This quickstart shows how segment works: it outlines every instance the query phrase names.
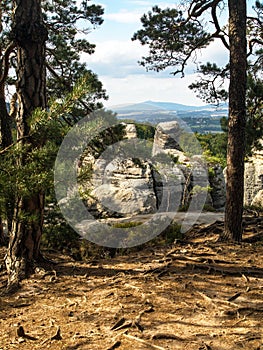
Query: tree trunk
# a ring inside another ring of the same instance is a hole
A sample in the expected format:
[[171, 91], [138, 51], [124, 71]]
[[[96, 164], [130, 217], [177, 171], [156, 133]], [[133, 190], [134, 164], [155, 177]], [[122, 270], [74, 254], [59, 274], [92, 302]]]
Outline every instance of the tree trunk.
[[5, 242], [5, 238], [3, 226], [3, 222], [1, 216], [0, 218], [0, 245], [4, 244]]
[[[5, 94], [5, 83], [4, 68], [2, 65], [0, 68], [0, 78], [1, 76], [0, 83], [0, 148], [4, 149], [11, 145], [13, 140], [12, 139], [11, 123], [10, 116], [7, 109]], [[10, 206], [12, 200], [11, 197], [9, 203], [5, 202], [5, 206], [8, 223], [8, 227], [10, 227], [10, 225], [9, 225], [12, 220], [10, 213], [11, 213]], [[0, 241], [4, 242], [4, 238], [3, 231], [1, 230], [2, 224], [2, 219], [0, 216], [0, 238], [1, 236]], [[3, 54], [0, 48], [0, 57]], [[0, 10], [0, 12], [0, 20], [1, 22], [1, 17], [2, 15]], [[1, 23], [0, 25], [0, 30], [1, 28]]]
[[[17, 87], [18, 108], [16, 121], [17, 127], [17, 137], [24, 140], [16, 147], [28, 146], [30, 151], [31, 146], [29, 137], [30, 131], [30, 127], [28, 118], [36, 107], [46, 108], [46, 91], [45, 68], [45, 42], [47, 39], [47, 31], [43, 23], [41, 13], [41, 0], [16, 0], [14, 14], [13, 37], [17, 46]], [[30, 193], [30, 195], [24, 195], [18, 196], [16, 203], [12, 230], [6, 258], [6, 263], [8, 274], [8, 289], [16, 287], [21, 279], [27, 276], [32, 270], [33, 262], [39, 258], [39, 246], [43, 223], [44, 193]], [[21, 155], [18, 160], [18, 167], [23, 168], [29, 161], [25, 152], [21, 152]]]
[[6, 103], [4, 89], [4, 83], [1, 83], [0, 86], [0, 145], [3, 149], [11, 145], [12, 141], [11, 124], [9, 113], [8, 114]]
[[242, 240], [242, 220], [243, 208], [244, 186], [244, 166], [245, 144], [246, 108], [246, 72], [247, 68], [246, 35], [246, 0], [228, 0], [229, 14], [229, 31], [230, 53], [230, 75], [229, 98], [228, 142], [227, 157], [227, 173], [226, 196], [225, 221], [225, 228], [223, 238], [232, 241], [238, 242]]
[[[11, 124], [10, 117], [7, 110], [5, 96], [5, 83], [1, 81], [0, 86], [0, 148], [4, 149], [12, 144], [12, 137]], [[5, 207], [7, 218], [8, 223], [8, 227], [10, 227], [9, 223], [13, 221], [10, 214], [12, 211], [10, 207], [10, 203], [12, 202], [11, 194], [10, 196], [10, 200], [8, 204], [6, 200], [5, 202]], [[2, 218], [0, 216], [0, 227], [2, 222]], [[3, 235], [3, 231], [0, 235], [0, 236]], [[3, 236], [0, 240], [4, 241], [3, 240]]]

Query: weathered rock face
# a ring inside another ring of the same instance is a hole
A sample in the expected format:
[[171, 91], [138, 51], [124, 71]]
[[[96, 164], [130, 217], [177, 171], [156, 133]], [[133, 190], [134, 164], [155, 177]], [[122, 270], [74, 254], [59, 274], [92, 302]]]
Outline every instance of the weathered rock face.
[[223, 208], [225, 205], [226, 198], [225, 179], [222, 168], [219, 164], [211, 166], [210, 164], [209, 169], [210, 169], [209, 174], [209, 181], [211, 189], [210, 195], [211, 194], [212, 203], [213, 208], [218, 209]]
[[251, 204], [255, 206], [258, 206], [263, 208], [263, 190], [260, 190], [253, 199], [252, 203]]
[[178, 140], [180, 133], [180, 126], [178, 122], [176, 121], [170, 121], [172, 122], [167, 122], [159, 123], [156, 129], [154, 140], [153, 154], [156, 154], [158, 151], [158, 149], [165, 150], [181, 150], [180, 146], [179, 145]]
[[137, 136], [136, 126], [133, 124], [126, 124], [124, 123], [126, 133], [126, 137], [129, 139], [136, 138]]
[[[219, 164], [214, 165], [210, 164], [205, 164], [201, 156], [197, 155], [191, 158], [191, 159], [184, 154], [179, 143], [184, 135], [184, 132], [177, 121], [168, 122], [160, 123], [157, 127], [154, 140], [153, 153], [154, 156], [164, 153], [178, 160], [174, 167], [166, 171], [176, 174], [181, 187], [181, 201], [180, 205], [184, 207], [188, 206], [193, 196], [192, 195], [194, 192], [196, 204], [202, 195], [205, 195], [201, 191], [209, 186], [211, 190], [209, 193], [206, 193], [206, 200], [205, 204], [216, 209], [224, 208], [226, 195], [225, 194], [225, 181], [222, 168]], [[190, 147], [192, 142], [192, 147], [194, 147], [201, 150], [201, 147], [195, 139], [193, 143], [193, 140], [190, 135], [189, 139]], [[179, 177], [178, 171], [181, 175]]]
[[[245, 164], [244, 188], [244, 205], [259, 205], [263, 207], [263, 154], [263, 150], [259, 151], [255, 151], [254, 153]], [[263, 145], [263, 140], [262, 143]]]
[[180, 136], [182, 132], [179, 123], [176, 121], [167, 122], [159, 123], [156, 129], [154, 140], [153, 148], [152, 152], [153, 156], [162, 153], [172, 156], [178, 159], [179, 162], [187, 162], [189, 159], [185, 155], [182, 150], [179, 144]]
[[[122, 217], [143, 214], [155, 213], [157, 210], [161, 212], [175, 212], [181, 207], [190, 207], [192, 211], [201, 209], [206, 204], [217, 209], [222, 208], [225, 203], [225, 192], [223, 172], [220, 166], [213, 166], [212, 176], [208, 176], [207, 167], [201, 156], [186, 157], [182, 151], [178, 142], [181, 131], [178, 122], [170, 122], [166, 123], [160, 123], [157, 127], [151, 154], [151, 149], [147, 159], [141, 159], [140, 155], [136, 154], [136, 146], [132, 150], [134, 156], [124, 156], [117, 153], [112, 157], [98, 157], [88, 152], [81, 163], [90, 169], [93, 175], [83, 186], [89, 193], [85, 200], [90, 212], [96, 217]], [[132, 124], [125, 127], [127, 140], [136, 138], [136, 127]], [[207, 191], [208, 187], [212, 188], [211, 193]]]
[[156, 210], [156, 199], [153, 186], [152, 170], [150, 164], [146, 161], [138, 161], [132, 158], [124, 159], [118, 157], [108, 164], [104, 164], [105, 168], [104, 168], [100, 161], [94, 162], [94, 171], [96, 174], [96, 179], [94, 179], [93, 184], [97, 184], [91, 192], [91, 197], [88, 202], [89, 205], [98, 216], [99, 212], [105, 216], [120, 216], [144, 214], [151, 213]]

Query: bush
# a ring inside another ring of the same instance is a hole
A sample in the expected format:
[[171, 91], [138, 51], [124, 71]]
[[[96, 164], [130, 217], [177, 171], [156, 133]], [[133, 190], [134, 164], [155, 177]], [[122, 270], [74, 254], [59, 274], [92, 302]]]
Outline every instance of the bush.
[[42, 246], [48, 249], [52, 249], [65, 252], [70, 250], [72, 246], [77, 245], [79, 240], [79, 236], [71, 227], [65, 220], [59, 210], [58, 206], [50, 204], [46, 211], [46, 216], [45, 220], [43, 233], [41, 242]]
[[[79, 261], [86, 261], [92, 259], [108, 258], [113, 257], [116, 255], [124, 255], [149, 248], [155, 249], [155, 247], [172, 244], [177, 239], [182, 239], [183, 235], [181, 232], [181, 226], [176, 223], [172, 223], [159, 235], [150, 241], [138, 246], [130, 248], [113, 248], [103, 247], [81, 238], [67, 223], [60, 212], [58, 206], [54, 205], [50, 205], [46, 210], [46, 218], [41, 243], [42, 247], [48, 250], [55, 250], [69, 255]], [[133, 233], [132, 228], [142, 224], [142, 222], [116, 222], [111, 225], [116, 228], [131, 228], [131, 236]]]

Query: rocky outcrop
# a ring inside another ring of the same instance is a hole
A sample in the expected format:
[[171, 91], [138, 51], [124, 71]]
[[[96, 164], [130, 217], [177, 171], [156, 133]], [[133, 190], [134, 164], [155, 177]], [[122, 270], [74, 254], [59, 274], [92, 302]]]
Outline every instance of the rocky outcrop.
[[154, 139], [153, 154], [154, 155], [160, 151], [158, 150], [181, 150], [181, 148], [178, 141], [181, 132], [179, 123], [176, 121], [169, 121], [171, 122], [167, 122], [159, 123], [157, 126]]
[[173, 158], [182, 163], [190, 161], [188, 160], [190, 159], [186, 157], [180, 145], [180, 137], [182, 133], [182, 130], [179, 123], [176, 121], [167, 122], [159, 123], [156, 128], [154, 139], [152, 154], [154, 156], [161, 153], [166, 154]]
[[251, 205], [254, 206], [263, 208], [263, 190], [260, 190], [260, 192], [259, 190], [253, 199]]
[[[196, 203], [198, 203], [198, 199], [203, 195], [205, 190], [206, 198], [205, 204], [216, 209], [220, 209], [224, 207], [225, 203], [225, 181], [222, 168], [219, 164], [207, 164], [202, 157], [203, 156], [197, 155], [190, 157], [186, 156], [182, 149], [185, 148], [189, 151], [197, 150], [201, 153], [201, 147], [192, 133], [188, 133], [177, 121], [171, 121], [158, 124], [155, 135], [153, 149], [153, 156], [165, 153], [175, 161], [175, 165], [168, 171], [172, 177], [174, 173], [179, 185], [181, 185], [181, 200], [180, 205], [187, 208], [194, 195]], [[209, 186], [209, 192], [206, 191]], [[199, 205], [197, 204], [193, 208], [197, 206]]]
[[88, 205], [96, 216], [122, 216], [144, 214], [151, 213], [156, 210], [156, 199], [154, 190], [151, 165], [146, 161], [133, 159], [132, 158], [124, 159], [117, 157], [111, 163], [102, 165], [100, 161], [94, 163], [94, 173], [97, 175], [93, 182], [93, 189], [90, 193], [90, 197], [88, 200]]
[[123, 123], [123, 124], [125, 127], [126, 136], [128, 139], [132, 139], [137, 137], [137, 133], [135, 124], [129, 124]]
[[[161, 212], [174, 212], [183, 207], [193, 210], [201, 210], [205, 204], [218, 209], [223, 207], [225, 203], [224, 178], [221, 167], [213, 165], [212, 171], [208, 172], [207, 166], [201, 156], [187, 157], [182, 150], [180, 143], [182, 130], [177, 121], [161, 123], [157, 126], [152, 149], [141, 156], [136, 148], [138, 142], [135, 125], [131, 124], [127, 125], [123, 124], [126, 134], [122, 140], [128, 142], [129, 151], [125, 157], [123, 150], [118, 153], [118, 148], [109, 150], [108, 154], [102, 152], [100, 156], [91, 149], [98, 149], [93, 146], [84, 156], [81, 163], [81, 168], [88, 169], [92, 176], [83, 176], [82, 187], [82, 192], [90, 212], [96, 217], [121, 217], [144, 214], [155, 213], [157, 210]], [[129, 143], [133, 138], [135, 143]]]
[[218, 164], [214, 165], [210, 164], [209, 166], [208, 164], [209, 170], [209, 182], [211, 190], [210, 192], [211, 196], [212, 203], [211, 204], [214, 209], [219, 209], [224, 207], [225, 206], [226, 196], [225, 179], [222, 167]]
[[[244, 188], [244, 205], [258, 205], [263, 207], [263, 150], [255, 151], [245, 164]], [[263, 140], [262, 143], [263, 146]]]

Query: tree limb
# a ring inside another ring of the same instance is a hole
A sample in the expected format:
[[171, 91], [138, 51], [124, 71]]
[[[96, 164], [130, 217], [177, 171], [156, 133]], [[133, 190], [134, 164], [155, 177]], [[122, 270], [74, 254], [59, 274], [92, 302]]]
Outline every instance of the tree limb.
[[[217, 6], [221, 0], [213, 0], [211, 1], [201, 0], [199, 1], [193, 1], [191, 5], [190, 6], [190, 17], [198, 17], [202, 15], [207, 9], [212, 8]], [[195, 3], [195, 5], [191, 11], [191, 7], [194, 5]]]
[[11, 42], [8, 47], [7, 47], [5, 52], [0, 62], [0, 66], [3, 66], [3, 70], [2, 68], [1, 71], [0, 84], [4, 84], [3, 83], [6, 79], [8, 75], [9, 67], [9, 59], [10, 55], [16, 46], [17, 45], [13, 42]]
[[258, 44], [262, 46], [263, 46], [263, 41], [257, 38], [252, 38], [252, 39], [248, 41], [249, 50], [247, 54], [247, 56], [250, 56], [253, 52], [254, 45]]
[[226, 40], [224, 35], [220, 34], [222, 31], [218, 21], [218, 18], [216, 12], [216, 5], [212, 7], [211, 12], [214, 25], [215, 25], [216, 31], [213, 35], [215, 37], [220, 38], [225, 47], [229, 50], [229, 45]]
[[3, 154], [11, 148], [17, 144], [25, 139], [26, 139], [32, 136], [33, 135], [27, 135], [25, 136], [24, 136], [18, 139], [14, 142], [5, 148], [1, 150], [0, 151], [0, 155]]

